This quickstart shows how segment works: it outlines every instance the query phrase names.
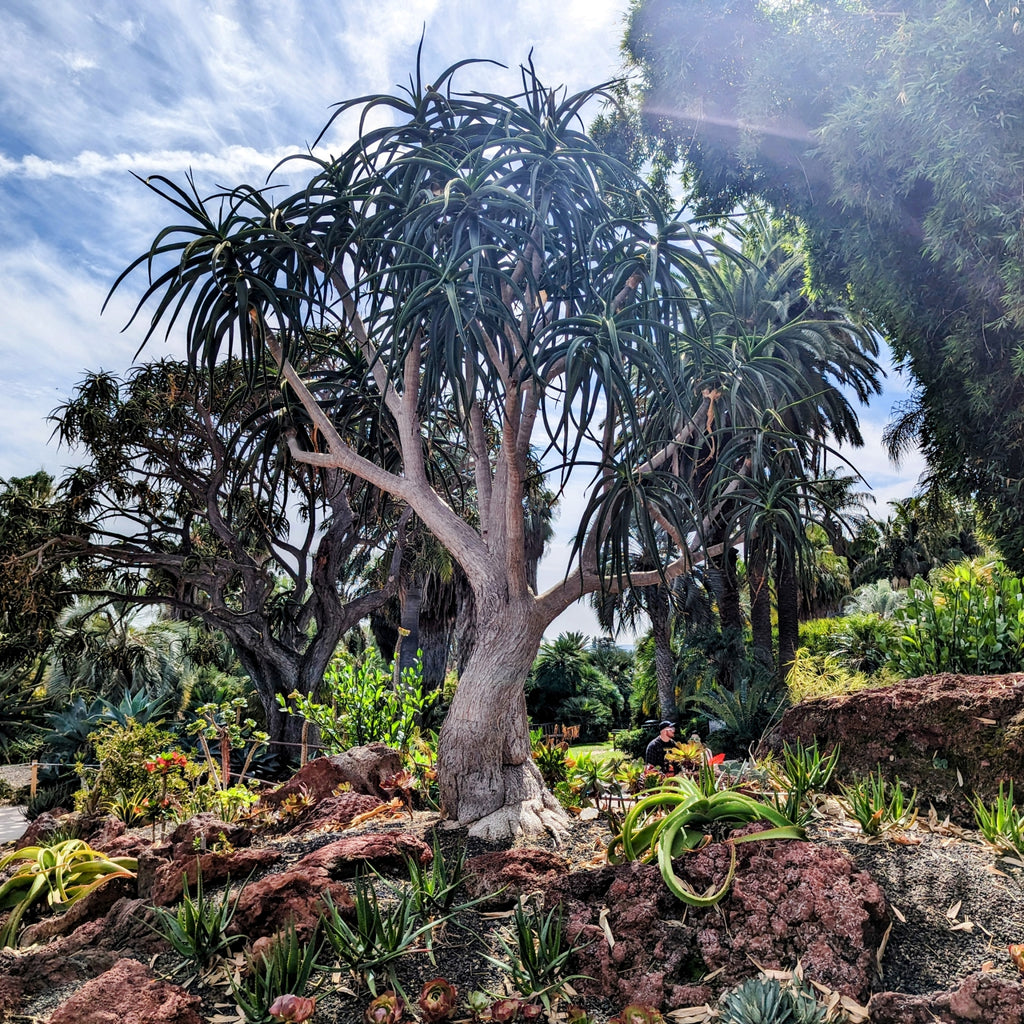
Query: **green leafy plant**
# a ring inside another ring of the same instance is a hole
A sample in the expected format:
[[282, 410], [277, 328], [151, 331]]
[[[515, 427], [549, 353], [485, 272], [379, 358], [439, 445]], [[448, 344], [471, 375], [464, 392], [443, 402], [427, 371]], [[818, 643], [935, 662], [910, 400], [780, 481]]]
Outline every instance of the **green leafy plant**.
[[13, 946], [25, 913], [44, 896], [49, 907], [65, 906], [75, 903], [103, 884], [117, 877], [134, 878], [137, 870], [137, 859], [128, 857], [110, 857], [89, 847], [83, 840], [72, 837], [47, 846], [33, 846], [9, 853], [0, 859], [0, 871], [12, 864], [16, 864], [13, 874], [0, 887], [0, 910], [10, 909], [11, 913], [0, 931], [0, 948]]
[[838, 744], [826, 757], [820, 752], [816, 739], [810, 746], [805, 746], [798, 738], [794, 746], [784, 741], [782, 755], [783, 763], [781, 771], [774, 772], [777, 784], [781, 786], [782, 792], [776, 792], [772, 798], [774, 806], [788, 819], [798, 825], [805, 825], [812, 810], [806, 801], [809, 793], [825, 790], [838, 765], [840, 749]]
[[899, 629], [892, 621], [873, 614], [855, 614], [837, 620], [837, 626], [829, 637], [829, 653], [838, 658], [843, 667], [853, 672], [871, 674], [884, 667], [890, 656]]
[[729, 689], [714, 682], [686, 699], [684, 703], [687, 710], [721, 723], [722, 727], [712, 735], [714, 742], [740, 753], [759, 740], [769, 726], [784, 709], [785, 693], [781, 691], [773, 676], [767, 672], [752, 671], [738, 679], [734, 689]]
[[915, 805], [917, 793], [916, 788], [908, 799], [897, 776], [890, 785], [885, 779], [879, 766], [876, 773], [854, 780], [852, 784], [842, 787], [842, 792], [863, 832], [868, 835], [878, 835], [887, 830], [910, 827], [917, 818]]
[[567, 784], [577, 801], [582, 805], [591, 804], [601, 810], [603, 800], [610, 796], [615, 797], [622, 795], [615, 778], [616, 762], [595, 756], [592, 751], [585, 751], [577, 755], [568, 757], [566, 762], [568, 771]]
[[[409, 882], [408, 895], [418, 916], [424, 919], [452, 912], [456, 892], [465, 880], [465, 847], [460, 845], [453, 857], [446, 857], [441, 847], [439, 837], [435, 834], [433, 840], [433, 856], [428, 865], [423, 865], [417, 857], [408, 855], [404, 858]], [[471, 905], [462, 903], [462, 907]]]
[[424, 693], [419, 665], [403, 671], [399, 687], [394, 687], [391, 672], [375, 652], [370, 652], [357, 659], [344, 653], [337, 655], [326, 672], [318, 701], [298, 693], [290, 694], [288, 700], [279, 695], [278, 702], [288, 714], [300, 715], [317, 726], [324, 754], [337, 754], [354, 746], [380, 741], [402, 751], [408, 750], [418, 730], [416, 725], [437, 698], [437, 693]]
[[[234, 777], [234, 786], [241, 786], [252, 762], [258, 751], [268, 743], [268, 733], [257, 729], [255, 719], [241, 717], [247, 705], [245, 698], [239, 697], [222, 703], [207, 703], [196, 709], [197, 719], [190, 728], [197, 737], [208, 767], [211, 782], [216, 789], [224, 791], [232, 788], [231, 755], [233, 750], [244, 751], [243, 767]], [[211, 748], [212, 742], [218, 755], [216, 759]]]
[[748, 979], [722, 996], [720, 1024], [824, 1024], [827, 1018], [827, 1008], [819, 1004], [812, 990], [799, 977], [795, 975], [784, 983], [777, 979], [765, 976], [757, 976]]
[[272, 1020], [271, 1008], [279, 997], [286, 994], [301, 996], [305, 994], [321, 945], [316, 931], [308, 943], [301, 942], [293, 924], [289, 924], [285, 929], [277, 934], [265, 952], [247, 958], [247, 975], [239, 984], [232, 983], [232, 993], [239, 1008], [249, 1024], [265, 1024]]
[[569, 746], [563, 741], [556, 741], [553, 737], [532, 743], [531, 753], [544, 781], [545, 785], [550, 789], [554, 789], [560, 782], [566, 781], [569, 771], [567, 760]]
[[965, 560], [932, 575], [933, 583], [918, 577], [911, 581], [907, 603], [893, 616], [902, 631], [895, 642], [891, 663], [902, 675], [909, 678], [943, 672], [974, 674], [999, 674], [1018, 670], [1024, 655], [1024, 581], [999, 563], [981, 563]]
[[[719, 790], [707, 796], [693, 780], [684, 777], [675, 779], [638, 800], [626, 815], [621, 830], [608, 846], [608, 859], [613, 864], [628, 860], [650, 861], [656, 859], [665, 884], [677, 898], [692, 906], [712, 906], [724, 897], [730, 886], [735, 872], [737, 843], [773, 839], [803, 839], [804, 832], [776, 808], [732, 789]], [[752, 833], [730, 840], [730, 866], [722, 886], [702, 894], [695, 893], [674, 871], [672, 860], [711, 841], [710, 829], [714, 826], [739, 826], [760, 820], [768, 821], [773, 827], [762, 832]]]
[[230, 879], [219, 897], [210, 897], [204, 894], [202, 872], [197, 872], [194, 898], [189, 891], [187, 873], [183, 873], [183, 894], [181, 902], [175, 910], [160, 907], [154, 908], [155, 918], [154, 929], [168, 941], [172, 947], [183, 959], [183, 965], [190, 963], [204, 969], [217, 957], [230, 951], [231, 947], [245, 942], [245, 936], [228, 934], [228, 929], [234, 918], [244, 887], [240, 887], [233, 900], [230, 896]]
[[989, 806], [976, 794], [971, 804], [978, 828], [987, 842], [1001, 852], [1014, 853], [1024, 858], [1024, 813], [1016, 807], [1014, 800], [1014, 786], [1011, 780], [1006, 793], [1001, 782], [996, 800]]
[[395, 974], [395, 964], [404, 955], [417, 949], [420, 940], [427, 941], [427, 937], [440, 922], [436, 919], [421, 923], [417, 908], [417, 897], [410, 890], [401, 889], [393, 901], [381, 903], [371, 882], [365, 876], [357, 875], [351, 888], [354, 903], [352, 924], [343, 916], [328, 895], [324, 899], [325, 912], [321, 918], [326, 939], [343, 965], [365, 981], [371, 994], [376, 995], [377, 976], [386, 975], [394, 989], [401, 993], [402, 989]]
[[569, 960], [582, 946], [570, 940], [565, 929], [565, 921], [561, 905], [554, 907], [545, 915], [542, 908], [528, 908], [520, 898], [513, 913], [513, 945], [499, 935], [499, 940], [508, 959], [486, 958], [491, 962], [509, 973], [513, 988], [527, 999], [539, 999], [547, 1009], [561, 994], [568, 983], [582, 976], [566, 974]]
[[[151, 722], [141, 723], [129, 718], [123, 723], [109, 720], [89, 735], [99, 769], [79, 767], [78, 772], [82, 788], [76, 795], [76, 809], [88, 813], [94, 813], [109, 804], [118, 805], [118, 801], [126, 798], [134, 801], [133, 806], [141, 807], [147, 798], [149, 809], [156, 807], [161, 794], [161, 780], [145, 767], [153, 751], [161, 751], [174, 744], [174, 736]], [[188, 786], [176, 779], [173, 787], [185, 790]]]

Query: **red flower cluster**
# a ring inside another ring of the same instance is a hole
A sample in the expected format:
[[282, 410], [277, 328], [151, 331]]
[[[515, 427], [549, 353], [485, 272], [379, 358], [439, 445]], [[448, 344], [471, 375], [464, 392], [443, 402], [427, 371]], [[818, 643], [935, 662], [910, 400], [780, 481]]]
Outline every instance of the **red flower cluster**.
[[156, 771], [165, 774], [174, 767], [185, 768], [188, 764], [188, 760], [186, 756], [180, 752], [175, 751], [167, 754], [162, 754], [153, 759], [145, 761], [145, 767], [146, 771], [151, 773]]

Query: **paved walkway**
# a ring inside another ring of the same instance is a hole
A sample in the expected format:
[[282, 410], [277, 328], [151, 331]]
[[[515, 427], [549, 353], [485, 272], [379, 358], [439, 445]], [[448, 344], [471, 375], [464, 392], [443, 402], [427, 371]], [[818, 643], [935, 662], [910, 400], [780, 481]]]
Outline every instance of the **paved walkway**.
[[24, 834], [28, 824], [24, 816], [25, 807], [21, 806], [1, 806], [0, 811], [0, 844], [18, 839]]

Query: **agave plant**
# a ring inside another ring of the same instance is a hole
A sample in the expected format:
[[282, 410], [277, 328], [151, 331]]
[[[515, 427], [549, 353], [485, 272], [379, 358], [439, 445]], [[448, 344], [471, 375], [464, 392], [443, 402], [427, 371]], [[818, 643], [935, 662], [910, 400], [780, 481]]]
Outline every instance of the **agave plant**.
[[48, 846], [29, 846], [0, 858], [0, 871], [12, 864], [17, 864], [14, 872], [0, 888], [0, 910], [11, 908], [11, 913], [0, 932], [0, 947], [13, 946], [25, 912], [45, 896], [50, 907], [67, 906], [80, 900], [97, 888], [117, 877], [134, 878], [138, 860], [127, 857], [110, 857], [89, 847], [82, 839], [71, 838]]

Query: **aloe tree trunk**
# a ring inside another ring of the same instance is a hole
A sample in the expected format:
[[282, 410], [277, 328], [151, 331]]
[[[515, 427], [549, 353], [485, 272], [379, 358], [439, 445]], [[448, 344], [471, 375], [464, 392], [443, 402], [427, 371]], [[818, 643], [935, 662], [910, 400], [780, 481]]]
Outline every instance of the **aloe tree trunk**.
[[439, 740], [438, 773], [443, 816], [473, 823], [472, 834], [489, 840], [523, 832], [534, 833], [550, 828], [563, 829], [567, 821], [564, 810], [546, 789], [531, 756], [524, 688], [525, 680], [536, 655], [546, 623], [532, 609], [520, 602], [503, 603], [484, 621], [477, 619], [475, 644], [463, 671]]

